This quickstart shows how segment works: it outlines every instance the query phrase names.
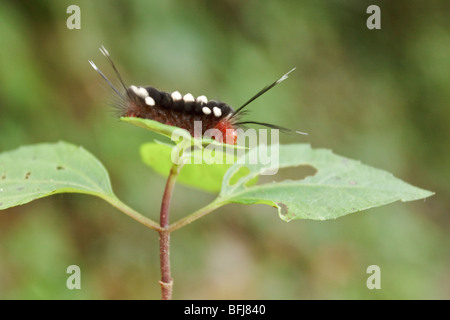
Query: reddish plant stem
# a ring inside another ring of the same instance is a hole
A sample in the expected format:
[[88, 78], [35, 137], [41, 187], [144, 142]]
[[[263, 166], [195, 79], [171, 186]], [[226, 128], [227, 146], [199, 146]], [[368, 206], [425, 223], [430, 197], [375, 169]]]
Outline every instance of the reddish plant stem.
[[169, 224], [169, 213], [170, 203], [176, 179], [180, 169], [180, 166], [174, 164], [171, 169], [167, 180], [162, 201], [160, 215], [160, 227], [163, 229], [159, 231], [160, 251], [160, 255], [161, 281], [158, 282], [161, 286], [162, 298], [164, 300], [172, 300], [172, 294], [173, 280], [171, 276], [170, 259], [170, 230], [168, 230]]
[[160, 231], [159, 235], [160, 245], [160, 264], [162, 277], [159, 283], [161, 287], [162, 299], [165, 300], [172, 300], [172, 294], [173, 280], [171, 276], [169, 251], [170, 245], [170, 231]]

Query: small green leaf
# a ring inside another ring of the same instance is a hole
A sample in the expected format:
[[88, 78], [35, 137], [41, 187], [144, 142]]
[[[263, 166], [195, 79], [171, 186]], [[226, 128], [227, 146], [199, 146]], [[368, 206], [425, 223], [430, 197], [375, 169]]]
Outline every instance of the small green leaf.
[[[224, 154], [219, 151], [220, 147], [216, 149], [218, 159], [221, 159], [222, 164], [218, 163], [213, 163], [212, 158], [208, 157], [208, 153], [203, 149], [197, 149], [189, 154], [181, 156], [185, 164], [184, 164], [177, 179], [178, 182], [209, 192], [216, 193], [220, 191], [223, 178], [228, 169], [230, 168], [231, 164], [226, 164], [226, 160]], [[172, 164], [172, 152], [176, 152], [171, 145], [159, 143], [146, 143], [141, 146], [140, 151], [141, 157], [143, 162], [165, 177], [169, 174]], [[233, 156], [233, 162], [236, 159]], [[238, 175], [239, 178], [244, 175]], [[215, 156], [214, 152], [211, 156]], [[195, 163], [196, 161], [202, 163]]]
[[0, 153], [0, 210], [27, 203], [33, 200], [54, 194], [67, 192], [88, 194], [97, 196], [107, 199], [116, 199], [111, 188], [109, 176], [103, 165], [92, 155], [81, 147], [63, 142], [49, 144], [40, 144], [21, 147], [12, 151]]
[[176, 144], [183, 143], [183, 148], [190, 146], [196, 146], [200, 148], [206, 145], [213, 145], [218, 148], [239, 149], [249, 149], [245, 147], [237, 145], [224, 144], [213, 139], [212, 138], [203, 136], [202, 139], [193, 138], [187, 130], [177, 127], [164, 124], [150, 119], [146, 119], [134, 117], [121, 117], [120, 120], [134, 125], [160, 134], [167, 137], [171, 138]]
[[[217, 200], [223, 204], [231, 202], [246, 204], [266, 204], [277, 208], [281, 219], [287, 221], [295, 219], [305, 219], [324, 220], [336, 218], [344, 215], [397, 201], [410, 201], [429, 197], [435, 193], [409, 185], [396, 178], [390, 173], [364, 165], [357, 161], [345, 158], [334, 154], [330, 150], [321, 149], [313, 150], [309, 145], [303, 144], [279, 145], [279, 164], [275, 163], [271, 166], [260, 164], [250, 165], [237, 163], [230, 168], [224, 177], [221, 191]], [[248, 187], [247, 182], [270, 169], [301, 166], [308, 165], [317, 168], [317, 173], [302, 180], [287, 180]], [[235, 173], [244, 167], [249, 168], [249, 173], [234, 183], [229, 183]], [[252, 156], [277, 150], [264, 147], [253, 149], [249, 152]]]
[[[171, 167], [174, 162], [180, 164], [182, 159], [189, 159], [191, 164], [184, 164], [177, 179], [181, 183], [209, 192], [217, 193], [221, 187], [221, 182], [225, 173], [231, 165], [226, 161], [222, 161], [223, 164], [219, 163], [215, 163], [209, 164], [203, 160], [201, 164], [195, 164], [195, 158], [205, 160], [205, 156], [202, 153], [206, 146], [211, 150], [217, 150], [217, 157], [224, 157], [225, 152], [220, 153], [220, 150], [227, 150], [247, 149], [246, 147], [235, 145], [224, 144], [208, 137], [202, 137], [202, 139], [193, 138], [188, 131], [180, 128], [163, 124], [154, 120], [131, 117], [122, 117], [120, 120], [160, 134], [170, 138], [177, 144], [174, 147], [160, 142], [156, 143], [148, 143], [141, 146], [140, 152], [143, 162], [164, 176], [168, 176]], [[183, 156], [186, 150], [190, 150], [193, 145], [196, 149], [187, 156]], [[233, 160], [237, 159], [234, 155]], [[257, 180], [252, 180], [253, 183]]]
[[181, 129], [177, 127], [164, 124], [153, 120], [134, 117], [121, 117], [120, 120], [151, 131], [158, 133], [167, 137], [171, 138], [174, 132], [177, 131], [179, 137], [181, 135], [187, 138], [192, 138], [188, 131]]

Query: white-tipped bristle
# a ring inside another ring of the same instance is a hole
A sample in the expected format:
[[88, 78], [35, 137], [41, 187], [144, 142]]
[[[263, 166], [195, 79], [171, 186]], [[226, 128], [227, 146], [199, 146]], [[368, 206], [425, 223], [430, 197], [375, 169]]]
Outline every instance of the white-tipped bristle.
[[109, 57], [109, 53], [107, 49], [102, 45], [100, 48], [100, 51], [104, 56]]
[[90, 60], [88, 60], [91, 65], [94, 69], [94, 70], [98, 71], [98, 67]]
[[281, 77], [278, 81], [277, 79], [277, 83], [279, 83], [287, 79], [289, 74], [290, 73], [296, 69], [295, 67]]
[[294, 131], [297, 133], [303, 135], [308, 135], [308, 133], [298, 131]]

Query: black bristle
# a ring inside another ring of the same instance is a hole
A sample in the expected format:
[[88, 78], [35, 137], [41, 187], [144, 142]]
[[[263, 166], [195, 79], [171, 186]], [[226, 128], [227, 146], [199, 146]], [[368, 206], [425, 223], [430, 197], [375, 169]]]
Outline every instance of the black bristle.
[[234, 117], [240, 113], [244, 108], [259, 97], [274, 87], [281, 82], [288, 78], [288, 74], [295, 70], [295, 68], [294, 68], [285, 74], [279, 79], [273, 83], [265, 87], [261, 90], [245, 103], [240, 107], [236, 110], [236, 112], [231, 116]]

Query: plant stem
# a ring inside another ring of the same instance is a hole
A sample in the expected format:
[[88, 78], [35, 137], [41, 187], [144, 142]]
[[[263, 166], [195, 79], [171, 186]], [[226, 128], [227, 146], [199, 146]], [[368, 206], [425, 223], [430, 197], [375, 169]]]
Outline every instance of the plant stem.
[[216, 198], [216, 201], [214, 201], [200, 209], [185, 217], [181, 219], [170, 225], [169, 224], [168, 231], [171, 232], [181, 228], [190, 223], [200, 218], [222, 206], [223, 204], [222, 202], [218, 202]]
[[158, 282], [161, 284], [162, 300], [172, 300], [172, 294], [173, 280], [171, 276], [170, 259], [170, 230], [168, 229], [169, 225], [169, 213], [170, 203], [176, 179], [179, 173], [181, 166], [173, 163], [168, 177], [165, 188], [162, 201], [160, 215], [160, 224], [161, 230], [159, 230], [160, 252], [161, 281]]

